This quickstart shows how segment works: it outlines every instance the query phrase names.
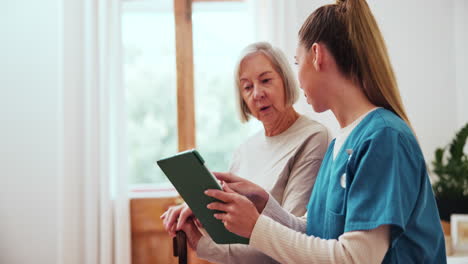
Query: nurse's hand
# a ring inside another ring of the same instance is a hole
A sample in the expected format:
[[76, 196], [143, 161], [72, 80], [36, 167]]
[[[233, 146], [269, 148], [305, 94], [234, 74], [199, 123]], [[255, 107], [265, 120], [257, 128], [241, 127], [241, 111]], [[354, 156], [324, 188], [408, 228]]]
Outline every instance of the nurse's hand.
[[222, 211], [225, 213], [215, 213], [214, 217], [222, 221], [227, 230], [243, 237], [250, 238], [253, 229], [259, 217], [259, 214], [254, 204], [246, 197], [235, 192], [227, 186], [224, 186], [225, 191], [223, 191], [212, 189], [205, 191], [206, 195], [217, 199], [223, 202], [214, 202], [207, 205], [208, 209]]
[[261, 187], [243, 178], [237, 176], [231, 173], [213, 172], [217, 179], [223, 182], [223, 189], [225, 189], [224, 186], [226, 185], [235, 192], [247, 197], [251, 202], [253, 202], [259, 213], [261, 213], [265, 207], [269, 198], [269, 193]]

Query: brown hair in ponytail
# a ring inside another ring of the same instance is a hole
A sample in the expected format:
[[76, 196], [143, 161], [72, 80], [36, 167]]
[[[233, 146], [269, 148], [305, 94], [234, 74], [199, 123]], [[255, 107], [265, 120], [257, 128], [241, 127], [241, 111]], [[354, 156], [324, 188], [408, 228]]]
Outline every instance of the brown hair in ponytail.
[[410, 123], [402, 103], [395, 76], [390, 61], [385, 43], [376, 21], [365, 0], [339, 0], [334, 4], [326, 5], [319, 8], [310, 15], [304, 23], [299, 32], [299, 43], [309, 50], [314, 43], [324, 43], [333, 56], [342, 74], [351, 79], [362, 87], [363, 91], [367, 97], [374, 105], [383, 107], [395, 113], [411, 127]]

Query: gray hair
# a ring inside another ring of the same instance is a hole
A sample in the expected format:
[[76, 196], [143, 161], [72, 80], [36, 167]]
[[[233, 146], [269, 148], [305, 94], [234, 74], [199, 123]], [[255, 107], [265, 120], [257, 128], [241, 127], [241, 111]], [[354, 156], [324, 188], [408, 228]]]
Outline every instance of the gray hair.
[[274, 69], [282, 78], [285, 91], [285, 104], [288, 106], [292, 106], [297, 100], [299, 95], [297, 83], [293, 72], [283, 52], [277, 48], [273, 47], [267, 42], [257, 42], [251, 44], [244, 48], [235, 66], [234, 74], [236, 90], [236, 95], [238, 103], [238, 108], [241, 122], [247, 122], [251, 115], [251, 113], [247, 105], [241, 96], [240, 73], [240, 65], [245, 58], [256, 53], [262, 53], [269, 59]]

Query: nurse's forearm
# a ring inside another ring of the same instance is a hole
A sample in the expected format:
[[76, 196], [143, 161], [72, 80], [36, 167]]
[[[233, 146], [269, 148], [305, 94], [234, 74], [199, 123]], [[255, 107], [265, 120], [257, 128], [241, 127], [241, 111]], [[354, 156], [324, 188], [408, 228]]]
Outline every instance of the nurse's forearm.
[[[200, 240], [196, 250], [198, 257], [214, 263], [261, 263], [265, 262], [272, 263], [273, 261], [269, 256], [254, 248], [244, 245], [222, 245], [216, 244], [206, 233]], [[291, 228], [305, 233], [306, 225], [306, 218], [300, 218], [293, 215], [283, 209], [271, 195], [270, 195], [269, 199], [262, 214], [273, 218], [277, 221], [289, 226]]]
[[330, 240], [322, 239], [294, 231], [264, 215], [261, 215], [258, 220], [255, 226], [250, 239], [250, 246], [257, 249], [270, 256], [282, 263], [328, 263], [332, 264], [339, 263], [381, 263], [389, 247], [390, 235], [389, 226], [384, 225], [372, 230], [364, 231], [354, 231], [345, 233], [337, 239]]

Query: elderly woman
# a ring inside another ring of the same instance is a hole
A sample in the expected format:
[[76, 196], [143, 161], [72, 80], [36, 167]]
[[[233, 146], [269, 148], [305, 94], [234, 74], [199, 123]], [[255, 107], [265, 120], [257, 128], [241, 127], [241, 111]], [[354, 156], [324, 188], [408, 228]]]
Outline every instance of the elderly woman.
[[[262, 42], [249, 45], [244, 50], [235, 68], [235, 78], [239, 105], [241, 116], [241, 121], [246, 122], [251, 116], [262, 122], [264, 130], [255, 134], [238, 147], [233, 156], [229, 171], [237, 175], [242, 175], [267, 190], [284, 209], [297, 216], [302, 216], [306, 211], [306, 207], [320, 166], [329, 141], [327, 129], [319, 123], [297, 113], [293, 106], [298, 97], [297, 85], [290, 67], [282, 52], [267, 43]], [[221, 245], [215, 244], [208, 235], [203, 235], [197, 230], [193, 230], [187, 234], [191, 248], [195, 248], [199, 257], [216, 263], [270, 263], [275, 261], [271, 258], [245, 245], [232, 244], [228, 245]], [[169, 208], [162, 216], [166, 230], [173, 236], [183, 225], [192, 214], [191, 210], [185, 205]], [[242, 186], [230, 186], [238, 192], [249, 191], [242, 190]]]

